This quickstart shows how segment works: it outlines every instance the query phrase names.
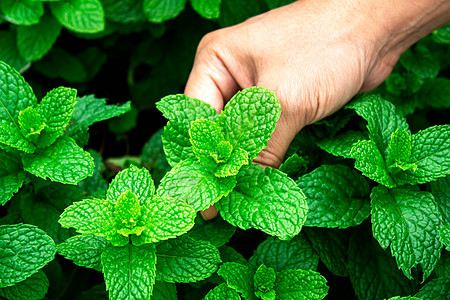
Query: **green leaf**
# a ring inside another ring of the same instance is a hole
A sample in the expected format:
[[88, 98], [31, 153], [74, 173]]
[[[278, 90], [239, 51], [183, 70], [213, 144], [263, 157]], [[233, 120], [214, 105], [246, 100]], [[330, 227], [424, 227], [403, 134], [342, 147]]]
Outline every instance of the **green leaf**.
[[162, 281], [156, 280], [155, 284], [153, 287], [153, 294], [151, 298], [153, 300], [177, 300], [177, 294], [176, 285], [171, 283], [169, 283]]
[[37, 24], [44, 13], [44, 7], [42, 3], [29, 0], [2, 0], [0, 4], [1, 11], [2, 11], [5, 19], [9, 22], [18, 25], [30, 25]]
[[409, 164], [414, 164], [418, 167], [413, 169], [408, 169], [403, 172], [396, 174], [395, 180], [400, 184], [420, 184], [436, 180], [437, 178], [444, 177], [450, 173], [450, 124], [447, 125], [433, 126], [421, 131], [420, 131], [412, 136], [412, 149], [411, 156], [409, 160]]
[[127, 23], [142, 22], [146, 20], [146, 18], [143, 12], [143, 7], [142, 9], [143, 1], [141, 0], [102, 0], [103, 7], [105, 12], [105, 18], [114, 22]]
[[255, 296], [262, 299], [266, 300], [274, 300], [276, 296], [275, 295], [274, 287], [277, 276], [275, 271], [273, 268], [267, 267], [262, 263], [257, 269], [254, 275], [254, 284]]
[[307, 209], [308, 210], [305, 196], [292, 179], [285, 174], [277, 170], [268, 167], [265, 169], [255, 164], [252, 164], [241, 169], [237, 177], [237, 184], [232, 192], [217, 203], [216, 206], [223, 218], [230, 223], [243, 229], [255, 228], [263, 231], [271, 235], [275, 235], [284, 240], [292, 238], [299, 233], [306, 220]]
[[72, 0], [68, 1], [63, 1], [55, 3], [50, 3], [50, 9], [57, 20], [65, 27], [70, 30], [80, 33], [97, 33], [103, 31], [105, 26], [103, 6], [99, 0]]
[[221, 127], [226, 140], [232, 143], [233, 148], [238, 147], [244, 150], [248, 153], [248, 158], [250, 162], [255, 158], [261, 150], [267, 147], [267, 142], [274, 130], [277, 121], [280, 116], [281, 112], [280, 104], [274, 93], [262, 87], [253, 87], [237, 92], [227, 104], [218, 119], [217, 124]]
[[249, 261], [250, 266], [254, 269], [258, 268], [259, 266], [263, 264], [278, 271], [289, 269], [303, 269], [305, 270], [310, 269], [315, 270], [317, 267], [319, 262], [319, 258], [312, 248], [311, 244], [308, 241], [303, 234], [301, 234], [288, 241], [282, 241], [275, 237], [269, 237], [261, 243], [250, 258]]
[[49, 285], [49, 281], [47, 277], [43, 271], [39, 270], [38, 272], [29, 277], [25, 280], [18, 283], [13, 286], [2, 288], [0, 288], [0, 297], [8, 299], [21, 300], [39, 300], [44, 298], [48, 290]]
[[[425, 81], [424, 85], [420, 90], [418, 94], [419, 101], [422, 106], [426, 107], [430, 106], [434, 108], [446, 108], [450, 107], [450, 79], [442, 77], [439, 77], [432, 80]], [[432, 101], [429, 100], [432, 99]]]
[[143, 4], [143, 8], [144, 12], [147, 17], [148, 21], [155, 23], [161, 23], [168, 20], [172, 19], [178, 16], [185, 8], [186, 0], [144, 0]]
[[370, 216], [370, 204], [368, 200], [369, 188], [368, 182], [356, 171], [344, 165], [323, 165], [309, 173], [304, 175], [298, 179], [297, 183], [300, 188], [305, 194], [309, 209], [305, 226], [312, 226], [332, 228], [345, 228], [359, 225]]
[[12, 31], [0, 31], [0, 43], [2, 46], [0, 49], [0, 60], [7, 64], [12, 68], [16, 69], [20, 73], [24, 72], [32, 65], [21, 56], [17, 48], [17, 42], [16, 33]]
[[210, 171], [195, 161], [188, 159], [178, 164], [162, 179], [157, 191], [157, 195], [161, 197], [166, 197], [180, 199], [185, 201], [194, 208], [195, 211], [204, 210], [225, 196], [229, 194], [236, 184], [236, 177], [229, 177], [221, 178], [217, 177]]
[[21, 75], [16, 71], [4, 63], [0, 62], [0, 116], [0, 142], [14, 148], [28, 152], [34, 152], [35, 148], [33, 145], [22, 136], [18, 122], [18, 117], [20, 112], [28, 107], [33, 107], [37, 105], [37, 100], [31, 88]]
[[124, 114], [108, 122], [108, 127], [111, 132], [117, 135], [120, 135], [125, 133], [131, 130], [137, 126], [137, 120], [139, 112], [137, 108], [133, 106], [132, 106], [130, 110]]
[[200, 119], [192, 122], [189, 130], [190, 140], [192, 145], [192, 149], [195, 155], [198, 159], [205, 167], [209, 167], [213, 168], [217, 166], [218, 163], [226, 161], [229, 157], [222, 157], [217, 153], [216, 149], [220, 142], [224, 141], [224, 137], [222, 133], [221, 128], [215, 123], [213, 121]]
[[248, 263], [246, 259], [238, 252], [233, 248], [225, 245], [219, 248], [221, 258], [224, 263], [227, 262], [235, 262], [240, 264], [247, 265]]
[[439, 234], [440, 237], [440, 241], [445, 245], [446, 249], [446, 250], [450, 251], [450, 225], [447, 225], [442, 227]]
[[139, 198], [139, 203], [142, 205], [152, 199], [155, 193], [155, 189], [153, 180], [148, 170], [131, 165], [130, 167], [118, 173], [112, 181], [109, 186], [107, 193], [107, 199], [115, 203], [119, 197], [125, 192], [130, 191]]
[[187, 232], [194, 226], [194, 221], [196, 214], [193, 208], [182, 201], [175, 199], [154, 197], [151, 201], [145, 203], [142, 207], [142, 221], [145, 228], [140, 236], [135, 239], [132, 236], [132, 241], [136, 244], [154, 242], [174, 238]]
[[48, 263], [54, 259], [56, 251], [55, 245], [52, 239], [43, 231], [32, 225], [22, 224], [14, 225], [0, 225], [0, 270], [2, 274], [0, 281], [0, 288], [11, 286], [26, 279], [37, 272]]
[[217, 269], [219, 263], [221, 263], [219, 252], [216, 247], [207, 242], [195, 240], [186, 236], [182, 236], [178, 238], [161, 242], [156, 246], [157, 258], [157, 279], [169, 282], [193, 282], [205, 279], [212, 275]]
[[103, 267], [103, 271], [106, 285], [110, 299], [149, 299], [152, 294], [156, 276], [156, 255], [155, 246], [152, 244], [143, 245], [138, 247], [131, 244], [121, 247], [107, 246], [101, 256], [101, 263]]
[[78, 146], [76, 144], [74, 140], [68, 137], [61, 137], [57, 141], [47, 148], [38, 150], [35, 154], [25, 154], [22, 158], [23, 165], [25, 170], [38, 177], [45, 179], [49, 178], [50, 180], [67, 184], [75, 184], [87, 177], [92, 175], [94, 166], [92, 157], [88, 153]]
[[416, 47], [409, 49], [403, 53], [398, 62], [407, 70], [411, 72], [422, 79], [435, 78], [438, 74], [440, 70], [440, 63], [438, 59], [422, 44], [418, 44]]
[[54, 89], [47, 93], [38, 106], [39, 112], [43, 119], [45, 124], [45, 128], [39, 137], [37, 144], [38, 147], [43, 148], [47, 147], [54, 143], [61, 135], [69, 124], [76, 100], [76, 90], [70, 88], [60, 87], [55, 89]]
[[395, 256], [399, 269], [400, 267], [407, 278], [412, 279], [410, 270], [418, 264], [423, 267], [423, 281], [430, 275], [439, 259], [442, 246], [438, 239], [439, 229], [441, 225], [440, 215], [434, 202], [434, 198], [430, 193], [421, 191], [414, 188], [402, 188], [388, 189], [381, 186], [377, 186], [372, 190], [371, 199], [373, 231], [373, 235], [378, 241], [384, 250], [390, 245], [392, 255]]
[[325, 278], [317, 272], [310, 270], [302, 270], [299, 269], [295, 270], [283, 270], [277, 273], [277, 279], [275, 288], [277, 297], [277, 299], [283, 300], [292, 299], [302, 299], [307, 300], [318, 299], [316, 300], [322, 299], [326, 296], [329, 288], [326, 284], [327, 282]]
[[108, 238], [116, 232], [114, 221], [114, 203], [101, 199], [87, 199], [73, 203], [71, 206], [67, 207], [61, 215], [59, 222], [64, 228], [74, 227], [79, 233], [86, 234], [92, 234], [98, 236], [104, 236]]
[[450, 175], [445, 176], [447, 177], [441, 178], [434, 182], [431, 182], [430, 187], [431, 185], [431, 191], [435, 199], [436, 204], [442, 217], [444, 225], [450, 225], [450, 201], [447, 200], [450, 199]]
[[389, 144], [388, 152], [386, 162], [389, 167], [394, 164], [398, 164], [400, 166], [407, 164], [410, 158], [411, 154], [411, 135], [402, 128], [398, 128], [392, 135]]
[[450, 25], [447, 25], [443, 27], [437, 30], [436, 30], [432, 33], [432, 37], [435, 42], [445, 44], [450, 44]]
[[350, 239], [348, 271], [350, 279], [358, 299], [364, 299], [371, 300], [388, 298], [393, 295], [410, 295], [416, 289], [416, 283], [407, 279], [397, 267], [395, 260], [387, 251], [383, 251], [375, 239], [371, 238], [371, 233], [357, 229], [352, 235]]
[[203, 17], [207, 19], [216, 19], [219, 17], [220, 13], [220, 7], [222, 0], [190, 0], [191, 4], [195, 11], [196, 11]]
[[241, 299], [239, 295], [234, 289], [227, 286], [227, 284], [223, 283], [214, 288], [214, 289], [209, 291], [207, 295], [205, 296], [204, 300], [221, 300], [225, 299], [230, 300], [239, 300]]
[[236, 228], [218, 217], [217, 217], [212, 220], [204, 222], [204, 224], [197, 224], [189, 231], [188, 236], [192, 238], [197, 240], [201, 240], [209, 242], [215, 246], [220, 247], [226, 244], [231, 238], [235, 234]]
[[24, 110], [20, 112], [19, 116], [18, 121], [20, 127], [21, 133], [26, 139], [34, 143], [38, 141], [40, 135], [46, 126], [43, 118], [40, 114], [37, 108], [28, 107]]
[[419, 298], [423, 300], [427, 300], [444, 299], [448, 298], [449, 293], [450, 289], [450, 278], [446, 277], [447, 278], [438, 278], [433, 280], [429, 282], [420, 289], [419, 292], [414, 295], [414, 296]]
[[139, 203], [139, 199], [131, 191], [127, 191], [120, 196], [115, 203], [114, 217], [116, 225], [115, 225], [119, 233], [125, 236], [132, 234], [140, 235], [144, 229], [144, 225], [140, 222], [141, 214], [141, 207]]
[[228, 286], [234, 289], [238, 292], [241, 293], [243, 298], [248, 299], [256, 299], [254, 295], [254, 285], [253, 278], [254, 274], [250, 267], [238, 263], [232, 262], [228, 262], [221, 265], [217, 273], [224, 278]]
[[378, 149], [374, 141], [370, 140], [366, 140], [364, 141], [360, 141], [353, 145], [350, 156], [355, 160], [355, 168], [360, 171], [361, 171], [363, 175], [369, 178], [390, 188], [395, 186], [395, 184], [387, 169], [386, 163], [382, 155]]
[[68, 239], [63, 243], [57, 245], [57, 249], [58, 253], [68, 259], [73, 261], [73, 263], [79, 266], [90, 268], [100, 271], [102, 270], [101, 261], [101, 255], [104, 250], [109, 243], [105, 238], [89, 234], [83, 234], [74, 236]]
[[315, 252], [319, 255], [320, 259], [331, 273], [338, 276], [344, 277], [348, 276], [347, 264], [348, 252], [348, 235], [346, 231], [337, 229], [313, 228], [304, 228], [305, 232]]
[[188, 158], [196, 159], [195, 158], [190, 140], [189, 133], [191, 122], [200, 119], [205, 119], [213, 121], [217, 120], [218, 116], [217, 112], [209, 105], [203, 101], [180, 94], [166, 96], [156, 103], [156, 107], [162, 112], [164, 117], [170, 120], [164, 129], [164, 133], [162, 137], [164, 148], [169, 164], [173, 167], [182, 161]]
[[352, 158], [351, 154], [351, 150], [354, 144], [360, 141], [366, 140], [366, 138], [362, 132], [349, 130], [342, 134], [334, 137], [326, 138], [318, 142], [317, 145], [323, 150], [333, 155], [337, 156], [341, 156], [345, 158]]
[[0, 176], [0, 205], [5, 205], [7, 201], [9, 201], [13, 196], [22, 186], [24, 182], [26, 177], [23, 171], [18, 173], [5, 175], [4, 176]]
[[247, 165], [249, 164], [248, 153], [244, 150], [240, 148], [236, 148], [231, 154], [227, 161], [219, 165], [215, 172], [215, 175], [219, 177], [224, 177], [233, 176], [237, 175], [242, 166]]
[[60, 34], [62, 26], [54, 19], [52, 15], [48, 14], [43, 16], [38, 24], [30, 26], [19, 26], [17, 29], [17, 47], [20, 54], [24, 59], [31, 62], [34, 61], [39, 60], [50, 50]]
[[296, 152], [289, 157], [280, 165], [279, 170], [284, 173], [286, 173], [289, 177], [293, 178], [295, 174], [302, 173], [306, 172], [307, 168], [307, 161], [304, 157], [300, 157]]
[[400, 127], [410, 134], [408, 123], [407, 125], [405, 118], [397, 113], [394, 105], [386, 100], [382, 99], [380, 95], [364, 95], [357, 100], [351, 102], [345, 107], [354, 109], [358, 115], [364, 118], [368, 123], [367, 127], [369, 131], [369, 138], [375, 143], [383, 157], [385, 157], [386, 153], [392, 133]]

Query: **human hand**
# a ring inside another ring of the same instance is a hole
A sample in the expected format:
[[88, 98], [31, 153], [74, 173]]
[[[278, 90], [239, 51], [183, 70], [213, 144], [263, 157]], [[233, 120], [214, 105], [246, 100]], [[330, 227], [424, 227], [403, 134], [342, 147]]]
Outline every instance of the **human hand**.
[[[282, 113], [272, 137], [267, 146], [254, 161], [264, 166], [277, 167], [281, 164], [286, 150], [297, 133], [305, 126], [313, 123], [335, 112], [359, 92], [369, 91], [384, 81], [403, 52], [413, 43], [437, 27], [445, 24], [441, 15], [444, 8], [428, 7], [430, 13], [426, 14], [419, 5], [411, 5], [407, 8], [383, 0], [365, 1], [349, 0], [344, 3], [340, 0], [303, 0], [268, 12], [250, 19], [238, 25], [216, 31], [206, 35], [199, 45], [194, 65], [185, 90], [185, 94], [202, 100], [210, 104], [219, 112], [223, 109], [224, 105], [238, 90], [254, 86], [262, 86], [274, 91], [280, 101]], [[203, 217], [207, 219], [214, 217], [218, 212], [213, 208], [203, 212]], [[416, 21], [413, 17], [420, 13], [429, 16]], [[397, 16], [396, 9], [403, 10], [401, 17]], [[421, 2], [438, 2], [442, 5], [443, 1], [426, 0]], [[379, 14], [388, 20], [382, 23]], [[423, 24], [420, 29], [412, 30], [419, 24]], [[439, 11], [432, 19], [431, 12]], [[414, 20], [405, 23], [406, 17]]]

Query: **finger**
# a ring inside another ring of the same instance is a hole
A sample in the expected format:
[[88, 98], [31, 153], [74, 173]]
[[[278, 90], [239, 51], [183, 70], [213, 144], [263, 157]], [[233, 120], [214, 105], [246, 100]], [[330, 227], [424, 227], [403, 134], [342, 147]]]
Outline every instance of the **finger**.
[[202, 217], [204, 220], [208, 220], [212, 219], [216, 217], [218, 213], [218, 210], [214, 207], [216, 206], [212, 205], [206, 210], [200, 212]]
[[215, 53], [205, 53], [199, 52], [195, 60], [194, 65], [187, 82], [185, 89], [185, 95], [199, 99], [213, 106], [219, 114], [223, 110], [224, 104], [227, 101], [239, 90], [239, 86], [222, 61]]

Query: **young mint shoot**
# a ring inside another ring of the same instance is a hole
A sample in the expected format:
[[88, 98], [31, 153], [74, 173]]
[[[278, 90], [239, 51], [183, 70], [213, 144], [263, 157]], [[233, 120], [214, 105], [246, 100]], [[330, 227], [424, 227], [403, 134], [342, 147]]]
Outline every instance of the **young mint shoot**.
[[212, 107], [202, 101], [182, 95], [167, 96], [157, 103], [157, 107], [169, 121], [166, 126], [162, 137], [164, 148], [167, 158], [173, 169], [162, 179], [158, 195], [184, 199], [197, 211], [206, 209], [215, 203], [224, 219], [233, 225], [246, 229], [256, 228], [284, 239], [289, 239], [299, 233], [306, 219], [307, 205], [303, 194], [293, 181], [280, 171], [269, 168], [264, 169], [251, 162], [266, 147], [281, 112], [279, 102], [274, 93], [262, 87], [252, 87], [238, 92], [225, 106], [223, 111], [218, 115]]

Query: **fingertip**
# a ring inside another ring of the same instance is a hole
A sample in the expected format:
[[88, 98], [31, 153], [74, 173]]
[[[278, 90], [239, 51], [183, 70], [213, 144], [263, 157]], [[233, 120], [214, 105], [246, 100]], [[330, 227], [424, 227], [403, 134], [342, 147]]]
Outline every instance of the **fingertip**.
[[206, 220], [210, 220], [214, 218], [218, 215], [218, 212], [214, 205], [212, 205], [207, 209], [205, 210], [200, 212], [203, 219]]

